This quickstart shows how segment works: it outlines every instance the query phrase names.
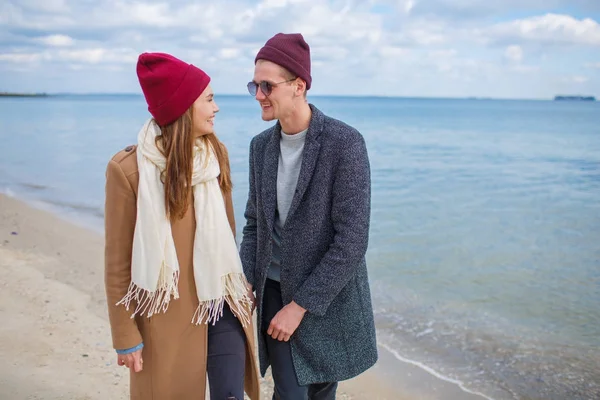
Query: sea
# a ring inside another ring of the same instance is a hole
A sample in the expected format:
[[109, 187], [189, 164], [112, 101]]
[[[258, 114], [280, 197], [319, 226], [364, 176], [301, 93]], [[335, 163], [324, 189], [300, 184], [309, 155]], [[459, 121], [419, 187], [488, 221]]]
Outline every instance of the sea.
[[[357, 128], [367, 141], [372, 175], [372, 216], [367, 257], [379, 345], [403, 363], [407, 360], [469, 391], [483, 394], [489, 399], [534, 399], [555, 400], [600, 399], [600, 102], [571, 101], [309, 96], [309, 101], [325, 113]], [[57, 95], [35, 98], [0, 98], [0, 190], [94, 230], [103, 231], [105, 169], [110, 157], [136, 140], [137, 132], [149, 116], [142, 95]], [[243, 215], [248, 189], [248, 151], [251, 138], [273, 124], [261, 120], [258, 104], [251, 96], [231, 95], [215, 97], [220, 109], [215, 122], [217, 134], [229, 149], [234, 186], [234, 201], [239, 239], [245, 221]]]

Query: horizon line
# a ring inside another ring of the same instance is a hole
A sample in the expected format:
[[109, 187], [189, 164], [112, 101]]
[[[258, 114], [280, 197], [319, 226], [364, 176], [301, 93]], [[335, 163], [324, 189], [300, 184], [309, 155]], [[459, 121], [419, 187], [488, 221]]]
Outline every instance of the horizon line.
[[[471, 95], [463, 96], [429, 96], [407, 95], [381, 95], [359, 94], [309, 94], [310, 97], [326, 97], [349, 98], [377, 98], [400, 99], [420, 99], [457, 100], [504, 100], [527, 101], [555, 101], [557, 97], [576, 97], [597, 98], [593, 95], [569, 94], [557, 94], [553, 97], [508, 97], [476, 96]], [[143, 93], [139, 92], [27, 92], [5, 91], [0, 91], [0, 97], [17, 97], [21, 96], [26, 97], [75, 96], [138, 96], [143, 97]], [[221, 94], [216, 94], [216, 97], [225, 96], [234, 97], [253, 97], [243, 93], [223, 93]]]
[[[555, 100], [551, 97], [531, 97], [527, 98], [509, 97], [477, 96], [429, 96], [407, 95], [381, 95], [359, 94], [309, 94], [310, 97], [328, 97], [351, 98], [378, 98], [401, 99], [420, 99], [475, 100], [527, 100], [534, 101]], [[0, 97], [21, 96], [25, 97], [76, 96], [136, 96], [143, 97], [143, 93], [129, 92], [24, 92], [0, 91]], [[224, 93], [220, 94], [216, 94], [216, 97], [225, 96], [234, 97], [253, 97], [249, 95], [241, 93]], [[585, 95], [555, 95], [558, 96], [593, 97]]]

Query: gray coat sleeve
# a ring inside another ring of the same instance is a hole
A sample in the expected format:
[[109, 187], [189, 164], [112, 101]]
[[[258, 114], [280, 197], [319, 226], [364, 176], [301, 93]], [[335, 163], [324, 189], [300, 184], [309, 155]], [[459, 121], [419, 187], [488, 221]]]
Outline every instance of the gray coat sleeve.
[[366, 146], [363, 137], [358, 135], [358, 139], [352, 145], [345, 147], [338, 164], [333, 188], [332, 211], [332, 219], [334, 231], [334, 240], [322, 259], [295, 294], [292, 299], [310, 313], [320, 316], [325, 314], [330, 304], [339, 293], [355, 274], [367, 251], [370, 219], [370, 168]]
[[246, 223], [243, 229], [243, 236], [240, 248], [240, 256], [242, 263], [244, 272], [249, 283], [254, 287], [256, 282], [254, 282], [257, 248], [257, 226], [256, 203], [256, 194], [254, 156], [254, 140], [251, 141], [249, 155], [249, 191], [248, 198], [244, 215], [246, 220]]

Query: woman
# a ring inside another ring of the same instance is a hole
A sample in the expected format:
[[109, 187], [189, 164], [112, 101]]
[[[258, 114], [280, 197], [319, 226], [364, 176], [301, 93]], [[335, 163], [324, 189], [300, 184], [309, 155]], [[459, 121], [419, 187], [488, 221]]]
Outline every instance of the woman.
[[130, 391], [132, 399], [187, 400], [204, 398], [207, 373], [212, 400], [243, 399], [245, 389], [251, 399], [258, 399], [259, 386], [254, 351], [254, 331], [251, 320], [253, 301], [249, 296], [235, 242], [235, 228], [231, 192], [232, 188], [227, 151], [214, 134], [214, 118], [219, 109], [214, 101], [209, 77], [203, 71], [172, 56], [161, 53], [144, 53], [138, 58], [137, 75], [152, 117], [139, 132], [137, 146], [130, 146], [113, 157], [107, 168], [105, 224], [105, 281], [113, 343], [118, 355], [118, 364], [130, 369]]

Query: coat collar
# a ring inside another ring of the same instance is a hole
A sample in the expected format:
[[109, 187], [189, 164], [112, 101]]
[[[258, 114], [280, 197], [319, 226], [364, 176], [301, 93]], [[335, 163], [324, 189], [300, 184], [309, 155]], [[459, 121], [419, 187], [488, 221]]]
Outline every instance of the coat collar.
[[[320, 146], [320, 136], [324, 127], [324, 114], [313, 105], [309, 104], [312, 113], [307, 134], [302, 157], [302, 163], [296, 188], [288, 214], [288, 220], [296, 210], [309, 184], [316, 166], [318, 158]], [[279, 120], [272, 130], [271, 136], [265, 150], [265, 156], [263, 169], [262, 194], [265, 214], [269, 230], [272, 231], [274, 223], [277, 198], [277, 178], [280, 149], [281, 126]]]

